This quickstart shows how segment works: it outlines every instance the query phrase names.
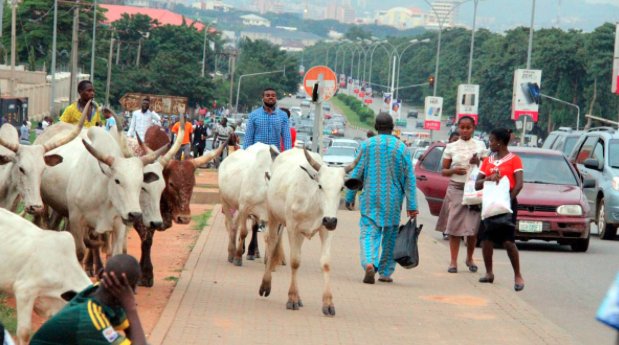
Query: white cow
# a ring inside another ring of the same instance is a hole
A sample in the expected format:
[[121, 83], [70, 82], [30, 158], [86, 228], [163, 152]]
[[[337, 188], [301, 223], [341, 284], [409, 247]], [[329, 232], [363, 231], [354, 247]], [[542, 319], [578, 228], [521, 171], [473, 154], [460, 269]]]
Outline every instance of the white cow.
[[66, 304], [65, 299], [84, 289], [89, 286], [91, 282], [80, 266], [75, 256], [75, 246], [69, 233], [43, 230], [21, 217], [4, 209], [0, 209], [0, 277], [0, 290], [15, 295], [17, 315], [17, 334], [20, 344], [27, 344], [31, 330], [31, 319], [33, 308], [40, 316], [49, 317], [59, 311]]
[[[238, 266], [242, 266], [242, 258], [244, 243], [248, 233], [247, 226], [247, 220], [251, 217], [255, 227], [258, 221], [267, 221], [266, 201], [267, 187], [267, 181], [270, 176], [273, 159], [279, 152], [268, 145], [261, 143], [257, 143], [244, 150], [237, 150], [223, 161], [219, 167], [218, 172], [219, 191], [227, 230], [229, 235], [228, 254], [228, 260]], [[240, 227], [240, 233], [237, 246], [237, 233]], [[252, 243], [258, 245], [252, 237]]]
[[[142, 183], [154, 177], [149, 173], [144, 173], [143, 168], [152, 163], [167, 149], [166, 147], [142, 157], [125, 158], [113, 137], [102, 128], [94, 127], [87, 130], [87, 137], [91, 140], [92, 146], [83, 138], [78, 138], [54, 151], [64, 158], [64, 163], [45, 169], [41, 191], [45, 203], [62, 215], [69, 215], [69, 228], [75, 239], [79, 259], [82, 259], [85, 251], [84, 237], [91, 229], [100, 234], [113, 230], [119, 220], [127, 225], [140, 218], [142, 214], [139, 200]], [[118, 253], [122, 251], [122, 247], [116, 247], [113, 252]]]
[[342, 168], [334, 168], [326, 166], [318, 154], [308, 152], [307, 150], [294, 148], [279, 155], [272, 165], [273, 174], [270, 180], [267, 193], [268, 218], [267, 247], [267, 257], [263, 279], [259, 294], [266, 297], [270, 294], [271, 288], [272, 271], [279, 260], [278, 255], [281, 251], [281, 238], [284, 225], [287, 230], [290, 243], [290, 258], [292, 274], [288, 296], [287, 309], [297, 310], [303, 305], [299, 296], [297, 284], [297, 273], [301, 260], [301, 248], [304, 238], [311, 239], [317, 232], [321, 240], [321, 265], [325, 281], [322, 302], [322, 311], [327, 316], [334, 316], [335, 312], [330, 285], [330, 257], [331, 231], [337, 227], [337, 211], [339, 207], [341, 190], [345, 187], [356, 190], [362, 187], [362, 181], [346, 178], [346, 174], [352, 170], [359, 160], [360, 156], [349, 166]]
[[71, 141], [80, 133], [85, 117], [84, 113], [79, 125], [54, 140], [42, 145], [23, 145], [19, 143], [18, 136], [16, 128], [9, 124], [4, 124], [0, 129], [0, 207], [14, 211], [17, 198], [21, 197], [25, 204], [25, 211], [31, 214], [40, 214], [43, 210], [43, 204], [40, 191], [42, 174], [46, 166], [54, 166], [62, 162], [63, 157], [49, 152]]

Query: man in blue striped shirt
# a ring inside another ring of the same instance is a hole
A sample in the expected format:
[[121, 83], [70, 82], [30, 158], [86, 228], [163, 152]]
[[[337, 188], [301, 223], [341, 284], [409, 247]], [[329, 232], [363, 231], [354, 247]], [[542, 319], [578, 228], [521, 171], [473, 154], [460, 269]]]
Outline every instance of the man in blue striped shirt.
[[277, 92], [272, 88], [266, 88], [263, 92], [263, 106], [253, 111], [249, 116], [246, 127], [246, 131], [243, 144], [243, 150], [254, 144], [259, 142], [279, 148], [283, 141], [285, 151], [292, 147], [288, 116], [284, 112], [277, 107]]

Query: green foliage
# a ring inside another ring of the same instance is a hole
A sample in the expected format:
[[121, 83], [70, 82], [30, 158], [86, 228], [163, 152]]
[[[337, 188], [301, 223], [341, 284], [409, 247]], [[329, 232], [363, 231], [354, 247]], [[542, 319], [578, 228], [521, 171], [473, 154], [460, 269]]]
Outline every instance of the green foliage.
[[202, 231], [207, 225], [212, 213], [209, 209], [208, 211], [206, 211], [200, 215], [196, 216], [193, 217], [194, 225], [194, 229], [200, 231]]
[[7, 305], [7, 296], [4, 294], [0, 294], [0, 321], [4, 326], [11, 334], [15, 334], [17, 325], [17, 321], [16, 314], [15, 310]]
[[[597, 80], [597, 96], [592, 114], [616, 120], [619, 107], [619, 98], [610, 91], [615, 25], [607, 23], [588, 33], [575, 30], [564, 31], [556, 28], [537, 30], [534, 34], [532, 61], [531, 68], [542, 70], [541, 93], [580, 105], [581, 111], [581, 129], [584, 124], [584, 116], [592, 102], [593, 86]], [[351, 54], [355, 46], [344, 42], [318, 44], [305, 50], [304, 55], [307, 67], [327, 63], [337, 74], [344, 73], [348, 76], [353, 62], [353, 77], [371, 82], [374, 93], [388, 92], [392, 67], [392, 47], [397, 47], [401, 56], [399, 86], [403, 87], [426, 82], [429, 76], [434, 74], [436, 60], [437, 32], [427, 32], [413, 37], [388, 38], [389, 44], [367, 45], [367, 41], [356, 41], [357, 46], [363, 46], [367, 52], [367, 59], [361, 59], [361, 68], [358, 73], [358, 53], [352, 61]], [[477, 30], [471, 83], [480, 85], [480, 129], [486, 131], [499, 126], [514, 127], [510, 119], [514, 69], [526, 68], [527, 48], [529, 28], [519, 27], [500, 34], [484, 30]], [[444, 29], [442, 36], [439, 74], [436, 79], [438, 90], [437, 95], [444, 97], [444, 116], [453, 116], [455, 112], [457, 85], [467, 83], [468, 65], [471, 31], [462, 28]], [[576, 126], [576, 109], [543, 98], [540, 108], [540, 118], [532, 133], [542, 135], [560, 126]], [[422, 105], [425, 97], [432, 94], [432, 89], [426, 86], [400, 89], [397, 96], [407, 104]], [[422, 40], [427, 38], [431, 42], [409, 45], [412, 38]]]
[[343, 112], [348, 122], [355, 126], [367, 129], [372, 129], [374, 123], [375, 115], [374, 111], [354, 96], [339, 94], [334, 98], [332, 99], [332, 103]]

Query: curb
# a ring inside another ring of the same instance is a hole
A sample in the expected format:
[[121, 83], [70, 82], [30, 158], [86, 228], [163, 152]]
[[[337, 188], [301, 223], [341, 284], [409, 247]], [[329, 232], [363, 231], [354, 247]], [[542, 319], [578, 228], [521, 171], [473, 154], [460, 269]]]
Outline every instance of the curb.
[[162, 344], [166, 337], [191, 283], [198, 262], [209, 237], [211, 233], [212, 227], [215, 221], [221, 214], [221, 204], [216, 204], [212, 211], [212, 215], [199, 237], [193, 249], [184, 266], [176, 286], [173, 291], [165, 307], [148, 340], [149, 344], [154, 345]]

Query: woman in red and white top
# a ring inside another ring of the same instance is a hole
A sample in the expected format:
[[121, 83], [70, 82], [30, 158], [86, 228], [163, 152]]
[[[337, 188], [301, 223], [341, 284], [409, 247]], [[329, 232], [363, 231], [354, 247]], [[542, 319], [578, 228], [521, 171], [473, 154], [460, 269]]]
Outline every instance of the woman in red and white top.
[[513, 225], [490, 228], [482, 224], [479, 235], [482, 245], [482, 250], [486, 271], [486, 275], [478, 280], [483, 283], [493, 283], [494, 279], [492, 260], [494, 243], [501, 244], [506, 250], [514, 271], [515, 277], [514, 290], [521, 291], [524, 287], [524, 280], [520, 272], [519, 255], [515, 242], [515, 227], [517, 215], [517, 196], [523, 187], [523, 166], [520, 157], [508, 151], [508, 145], [511, 138], [511, 130], [501, 128], [492, 130], [489, 137], [489, 147], [492, 154], [482, 162], [476, 184], [477, 190], [482, 189], [484, 181], [493, 181], [498, 182], [504, 176], [509, 179], [510, 187], [511, 206], [513, 211], [512, 218]]

